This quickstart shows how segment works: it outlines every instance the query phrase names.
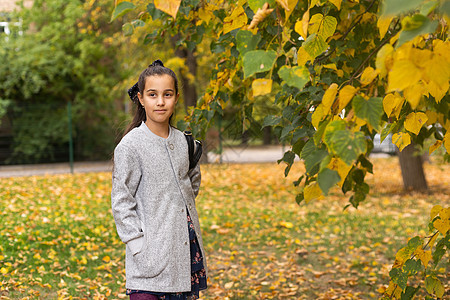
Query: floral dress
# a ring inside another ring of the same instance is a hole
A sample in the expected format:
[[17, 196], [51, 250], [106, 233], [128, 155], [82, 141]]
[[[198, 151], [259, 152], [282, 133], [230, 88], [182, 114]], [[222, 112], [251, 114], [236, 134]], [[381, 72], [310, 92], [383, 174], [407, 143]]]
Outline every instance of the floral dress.
[[192, 221], [190, 217], [188, 209], [186, 209], [187, 213], [187, 220], [189, 231], [190, 246], [191, 266], [191, 291], [189, 292], [169, 293], [127, 289], [126, 294], [129, 295], [137, 293], [144, 293], [153, 295], [157, 296], [161, 300], [193, 300], [199, 298], [199, 291], [207, 289], [207, 280], [206, 273], [203, 262], [203, 258], [199, 247], [197, 238]]

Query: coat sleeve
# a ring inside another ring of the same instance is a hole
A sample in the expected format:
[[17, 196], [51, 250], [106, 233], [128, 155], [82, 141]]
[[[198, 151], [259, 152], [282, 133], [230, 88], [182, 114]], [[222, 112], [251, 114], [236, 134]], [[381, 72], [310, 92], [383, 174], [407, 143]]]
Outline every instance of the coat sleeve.
[[198, 195], [201, 182], [201, 176], [200, 165], [199, 163], [191, 170], [190, 170], [188, 174], [190, 178], [192, 187], [194, 194], [195, 198]]
[[115, 222], [118, 234], [121, 240], [129, 246], [133, 254], [138, 253], [141, 249], [143, 238], [143, 231], [141, 227], [141, 222], [136, 211], [137, 204], [135, 196], [141, 177], [140, 167], [133, 151], [124, 145], [119, 144], [114, 151], [114, 163], [112, 179], [111, 204], [112, 208], [112, 212]]

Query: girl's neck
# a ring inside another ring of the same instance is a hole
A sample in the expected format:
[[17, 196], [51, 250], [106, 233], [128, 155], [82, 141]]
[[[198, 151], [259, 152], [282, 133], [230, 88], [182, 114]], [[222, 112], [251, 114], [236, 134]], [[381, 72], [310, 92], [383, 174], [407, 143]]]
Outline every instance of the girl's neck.
[[159, 123], [153, 122], [148, 119], [147, 120], [145, 123], [148, 128], [156, 135], [166, 139], [168, 138], [170, 132], [169, 129], [169, 124], [167, 123]]

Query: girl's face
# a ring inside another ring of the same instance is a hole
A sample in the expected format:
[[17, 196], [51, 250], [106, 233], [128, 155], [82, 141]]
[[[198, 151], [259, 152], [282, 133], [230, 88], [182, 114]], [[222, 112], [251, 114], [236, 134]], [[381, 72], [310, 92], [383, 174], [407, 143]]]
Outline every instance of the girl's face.
[[146, 79], [143, 94], [138, 93], [138, 97], [140, 102], [144, 107], [146, 113], [147, 121], [157, 124], [169, 124], [169, 118], [173, 113], [180, 94], [176, 94], [174, 80], [170, 75], [164, 74], [162, 75], [148, 76]]

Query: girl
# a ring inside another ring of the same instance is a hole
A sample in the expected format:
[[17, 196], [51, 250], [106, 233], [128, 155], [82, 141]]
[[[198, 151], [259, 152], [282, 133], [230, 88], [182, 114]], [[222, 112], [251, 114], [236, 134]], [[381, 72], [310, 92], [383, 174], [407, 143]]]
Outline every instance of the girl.
[[170, 125], [170, 120], [179, 97], [176, 74], [157, 60], [140, 74], [138, 82], [128, 91], [131, 98], [138, 106], [133, 120], [114, 152], [114, 163], [111, 198], [113, 215], [119, 237], [126, 245], [126, 287], [130, 300], [183, 299], [198, 299], [200, 290], [206, 289], [206, 264], [197, 211], [195, 205], [195, 199], [199, 191], [201, 175], [199, 165], [189, 170], [188, 146], [184, 134]]

